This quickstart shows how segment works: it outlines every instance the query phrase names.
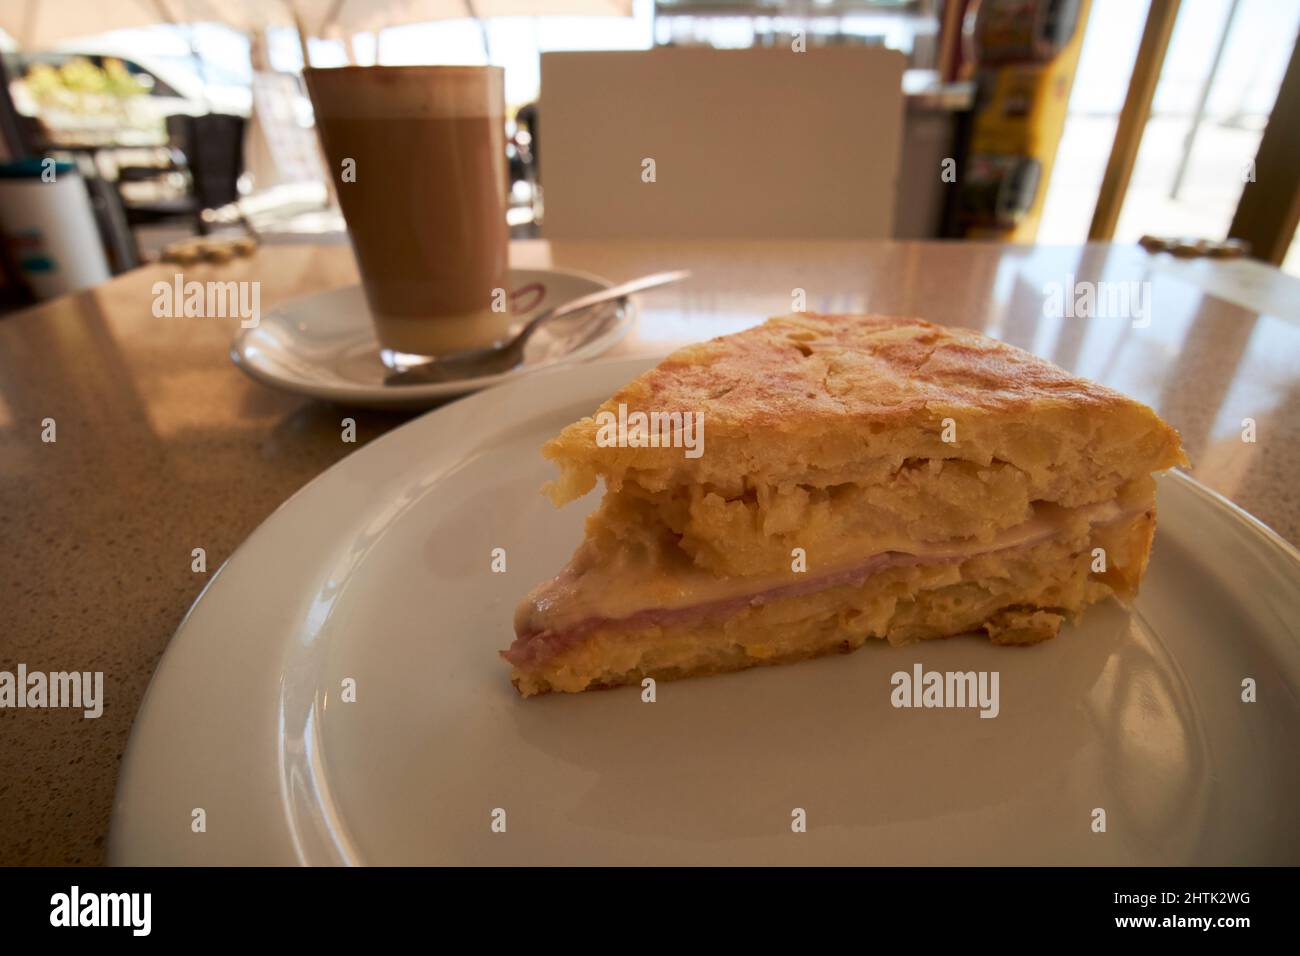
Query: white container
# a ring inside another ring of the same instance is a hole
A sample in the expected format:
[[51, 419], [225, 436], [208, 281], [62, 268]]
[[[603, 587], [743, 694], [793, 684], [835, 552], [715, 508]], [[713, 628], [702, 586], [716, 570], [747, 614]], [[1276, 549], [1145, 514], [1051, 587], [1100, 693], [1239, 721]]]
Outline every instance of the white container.
[[111, 276], [84, 182], [72, 164], [39, 159], [30, 159], [0, 166], [0, 232], [20, 273], [38, 299], [44, 300], [100, 284]]

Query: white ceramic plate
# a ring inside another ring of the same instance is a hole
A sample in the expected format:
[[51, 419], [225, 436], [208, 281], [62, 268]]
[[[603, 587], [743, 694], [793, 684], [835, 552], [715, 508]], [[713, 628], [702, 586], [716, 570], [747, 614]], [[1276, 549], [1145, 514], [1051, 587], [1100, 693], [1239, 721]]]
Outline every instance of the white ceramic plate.
[[[612, 304], [544, 324], [526, 345], [524, 365], [507, 373], [446, 383], [394, 386], [384, 384], [388, 369], [383, 365], [363, 290], [359, 284], [294, 299], [269, 311], [255, 328], [241, 329], [231, 347], [231, 359], [251, 377], [273, 387], [351, 406], [386, 409], [424, 409], [452, 397], [470, 393], [549, 366], [586, 360], [605, 352], [625, 336], [635, 316], [633, 303]], [[509, 286], [518, 308], [512, 327], [517, 328], [540, 311], [612, 286], [607, 280], [575, 271], [510, 269]]]
[[[1001, 648], [971, 637], [894, 649], [876, 643], [846, 657], [661, 685], [652, 705], [635, 688], [520, 700], [495, 652], [509, 643], [515, 601], [567, 559], [596, 495], [557, 512], [537, 491], [551, 470], [537, 452], [542, 442], [648, 365], [623, 360], [537, 374], [448, 406], [401, 427], [338, 463], [277, 510], [226, 563], [187, 616], [157, 670], [134, 728], [115, 803], [109, 859], [118, 864], [1018, 863], [1227, 864], [1300, 862], [1294, 815], [1300, 792], [1295, 734], [1300, 724], [1300, 562], [1294, 549], [1247, 515], [1181, 475], [1161, 479], [1155, 555], [1135, 611], [1103, 603], [1056, 639], [1031, 648]], [[929, 670], [998, 670], [1001, 714], [984, 720], [974, 710], [895, 710], [889, 676], [918, 662]], [[490, 572], [490, 552], [506, 548], [507, 573]], [[793, 809], [806, 810], [807, 833], [791, 832]], [[1241, 702], [1245, 678], [1256, 680], [1258, 703]], [[506, 810], [506, 833], [489, 828], [497, 808]], [[1106, 810], [1106, 833], [1091, 830], [1097, 807]], [[197, 808], [205, 810], [206, 832], [192, 832]], [[355, 680], [356, 702], [340, 698], [348, 678]]]

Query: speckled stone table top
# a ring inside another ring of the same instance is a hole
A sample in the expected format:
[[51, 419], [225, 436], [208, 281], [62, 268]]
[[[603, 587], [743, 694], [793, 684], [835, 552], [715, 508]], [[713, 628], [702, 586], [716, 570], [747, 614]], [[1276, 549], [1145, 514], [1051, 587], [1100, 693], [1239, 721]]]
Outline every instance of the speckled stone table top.
[[[152, 284], [174, 278], [177, 267], [152, 264], [92, 290], [0, 320], [0, 669], [104, 671], [104, 716], [90, 721], [76, 711], [0, 709], [0, 864], [102, 863], [118, 767], [139, 702], [168, 640], [211, 574], [275, 507], [330, 465], [410, 416], [353, 410], [358, 442], [340, 442], [338, 407], [267, 388], [244, 377], [227, 358], [238, 319], [154, 318]], [[984, 243], [862, 242], [613, 242], [515, 243], [511, 255], [516, 266], [571, 268], [621, 280], [664, 269], [690, 268], [692, 281], [643, 296], [638, 326], [616, 352], [657, 354], [682, 343], [732, 332], [804, 303], [812, 311], [899, 313], [980, 329], [1148, 402], [1181, 431], [1195, 477], [1257, 516], [1293, 543], [1300, 541], [1300, 281], [1254, 262], [1181, 262], [1125, 246], [1021, 247]], [[185, 279], [260, 280], [263, 310], [294, 296], [354, 283], [357, 269], [347, 245], [265, 247], [249, 260], [185, 268]], [[1122, 288], [1135, 292], [1123, 316], [1082, 317], [1089, 288], [1096, 299]], [[192, 571], [192, 548], [205, 548], [207, 572]], [[55, 420], [57, 442], [41, 441], [46, 418]]]

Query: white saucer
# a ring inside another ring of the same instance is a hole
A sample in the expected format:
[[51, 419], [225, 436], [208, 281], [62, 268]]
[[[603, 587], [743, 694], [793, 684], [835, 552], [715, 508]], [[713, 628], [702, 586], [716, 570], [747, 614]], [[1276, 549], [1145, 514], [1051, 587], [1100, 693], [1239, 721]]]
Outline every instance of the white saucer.
[[[651, 363], [625, 359], [539, 373], [454, 403], [395, 429], [331, 467], [272, 514], [222, 567], [181, 624], [156, 671], [135, 723], [116, 796], [108, 858], [115, 864], [471, 863], [916, 864], [1300, 864], [1294, 818], [1300, 787], [1295, 735], [1300, 722], [1300, 562], [1295, 549], [1233, 505], [1177, 472], [1159, 479], [1159, 527], [1148, 574], [1133, 609], [1103, 601], [1053, 641], [1011, 649], [969, 637], [893, 649], [878, 641], [851, 655], [724, 676], [660, 684], [656, 703], [643, 703], [638, 688], [520, 700], [496, 651], [510, 644], [515, 602], [568, 559], [598, 494], [557, 511], [538, 491], [554, 470], [539, 454], [540, 445]], [[892, 672], [924, 669], [1000, 671], [1001, 712], [989, 720], [970, 710], [893, 710]], [[791, 833], [792, 808], [807, 811], [807, 833]], [[505, 548], [507, 573], [492, 573], [493, 548]], [[1257, 703], [1241, 700], [1247, 678], [1257, 683]], [[506, 833], [491, 830], [496, 809], [506, 810]], [[206, 813], [206, 832], [191, 829], [197, 808]], [[1098, 807], [1106, 811], [1106, 832], [1093, 832]]]
[[[350, 406], [386, 409], [423, 409], [449, 398], [482, 389], [542, 368], [589, 359], [613, 347], [628, 332], [636, 312], [631, 300], [546, 323], [527, 343], [524, 365], [507, 373], [447, 383], [396, 386], [384, 384], [388, 369], [382, 364], [365, 297], [360, 284], [294, 299], [269, 311], [255, 328], [242, 329], [231, 346], [231, 359], [252, 378], [274, 387]], [[511, 268], [509, 280], [512, 294], [525, 290], [523, 308], [515, 317], [514, 329], [540, 311], [613, 285], [605, 279], [572, 271]], [[598, 334], [591, 336], [589, 323], [601, 323]], [[533, 290], [540, 286], [540, 298]]]

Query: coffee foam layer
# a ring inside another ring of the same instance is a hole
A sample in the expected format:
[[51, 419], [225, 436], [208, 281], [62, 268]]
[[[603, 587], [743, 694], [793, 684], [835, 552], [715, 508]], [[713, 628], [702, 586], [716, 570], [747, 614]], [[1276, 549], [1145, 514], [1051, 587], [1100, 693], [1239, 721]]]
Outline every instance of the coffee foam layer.
[[316, 116], [328, 119], [447, 119], [504, 117], [504, 71], [497, 67], [347, 67], [309, 70], [304, 73]]

